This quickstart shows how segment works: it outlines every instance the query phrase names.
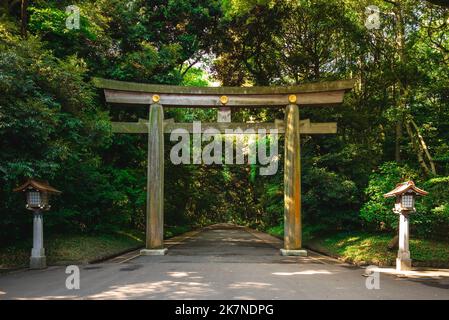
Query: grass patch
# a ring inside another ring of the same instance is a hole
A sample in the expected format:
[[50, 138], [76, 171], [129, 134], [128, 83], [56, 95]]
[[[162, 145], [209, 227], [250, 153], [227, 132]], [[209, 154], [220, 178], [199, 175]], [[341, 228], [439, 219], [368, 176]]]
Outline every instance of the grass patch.
[[[322, 229], [323, 228], [319, 228], [311, 226], [303, 226], [302, 231], [302, 239], [304, 243], [308, 242], [312, 239], [314, 238], [315, 234], [319, 234]], [[280, 239], [284, 239], [284, 226], [282, 225], [277, 225], [279, 226], [274, 226], [262, 231]]]
[[[382, 266], [390, 266], [395, 265], [397, 250], [388, 250], [388, 244], [392, 238], [390, 235], [380, 234], [373, 234], [361, 232], [345, 232], [315, 239], [306, 243], [311, 249], [315, 249], [358, 265], [367, 265], [372, 264]], [[442, 267], [449, 267], [449, 243], [445, 242], [423, 239], [410, 239], [410, 250], [414, 266]]]
[[268, 228], [265, 232], [275, 237], [279, 238], [283, 238], [284, 232], [284, 226], [282, 225], [278, 225], [280, 226], [275, 226]]
[[[99, 234], [88, 235], [84, 234], [65, 234], [44, 236], [44, 246], [46, 251], [47, 261], [47, 265], [73, 264], [77, 263], [80, 264], [101, 259], [143, 246], [145, 242], [145, 233], [137, 230], [124, 230], [113, 233]], [[32, 239], [28, 239], [0, 249], [0, 271], [28, 267], [32, 244]], [[186, 232], [192, 229], [190, 226], [169, 226], [164, 229], [164, 237], [169, 238]]]
[[164, 229], [164, 238], [166, 239], [182, 234], [192, 230], [192, 227], [187, 225], [183, 225], [185, 226], [166, 226]]
[[[78, 263], [84, 263], [122, 252], [129, 249], [136, 248], [144, 244], [144, 235], [136, 232], [123, 232], [89, 235], [80, 234], [70, 235], [50, 235], [44, 239], [44, 246], [46, 251], [47, 261], [47, 265]], [[0, 248], [0, 270], [20, 268], [28, 266], [32, 243], [32, 239], [17, 243], [11, 246]]]
[[[389, 250], [388, 245], [392, 238], [392, 235], [361, 232], [342, 232], [324, 236], [319, 236], [323, 231], [318, 227], [308, 226], [304, 226], [303, 231], [303, 242], [306, 247], [357, 265], [368, 265], [391, 266], [395, 265], [395, 261], [397, 254], [397, 249]], [[410, 241], [410, 251], [414, 266], [438, 267], [449, 268], [449, 242], [412, 238]], [[281, 225], [268, 228], [265, 232], [279, 238], [283, 239], [284, 227]]]

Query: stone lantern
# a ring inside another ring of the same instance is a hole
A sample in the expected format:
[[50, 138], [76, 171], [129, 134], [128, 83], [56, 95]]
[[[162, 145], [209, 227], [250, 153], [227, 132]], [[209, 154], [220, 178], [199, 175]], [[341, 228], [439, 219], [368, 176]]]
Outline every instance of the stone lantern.
[[24, 192], [26, 196], [26, 208], [33, 211], [33, 246], [30, 261], [30, 269], [41, 269], [46, 267], [46, 263], [45, 250], [43, 246], [43, 217], [42, 212], [50, 210], [49, 199], [50, 194], [60, 194], [61, 192], [50, 186], [48, 182], [29, 179], [28, 181], [13, 190], [15, 192]]
[[396, 200], [393, 212], [399, 215], [399, 246], [398, 255], [396, 261], [396, 271], [404, 271], [411, 270], [411, 263], [409, 247], [409, 214], [416, 212], [415, 205], [415, 198], [419, 196], [424, 196], [429, 193], [416, 187], [413, 181], [408, 181], [406, 182], [400, 183], [391, 191], [383, 195], [387, 198], [394, 197], [396, 198]]

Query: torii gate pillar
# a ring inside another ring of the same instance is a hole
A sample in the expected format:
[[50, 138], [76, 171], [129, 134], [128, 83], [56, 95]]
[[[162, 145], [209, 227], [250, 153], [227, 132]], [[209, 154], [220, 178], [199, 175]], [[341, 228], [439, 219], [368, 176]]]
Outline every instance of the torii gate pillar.
[[296, 103], [296, 97], [289, 97], [291, 104], [286, 107], [285, 116], [285, 146], [284, 169], [284, 249], [281, 249], [281, 255], [307, 256], [307, 251], [302, 249], [302, 236], [301, 213], [301, 182], [300, 159], [300, 128], [299, 109]]
[[159, 103], [159, 98], [156, 94], [153, 98], [153, 103], [150, 107], [148, 129], [148, 161], [147, 186], [146, 231], [146, 247], [139, 252], [143, 255], [165, 255], [167, 250], [164, 246], [163, 236], [164, 206], [164, 148], [163, 109]]

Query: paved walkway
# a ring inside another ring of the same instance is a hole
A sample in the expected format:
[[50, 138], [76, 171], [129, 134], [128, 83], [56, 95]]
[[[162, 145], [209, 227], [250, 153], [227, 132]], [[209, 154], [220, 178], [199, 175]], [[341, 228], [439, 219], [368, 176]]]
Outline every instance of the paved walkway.
[[182, 237], [169, 241], [170, 248], [167, 256], [143, 256], [134, 258], [130, 255], [99, 264], [80, 266], [81, 284], [79, 290], [67, 290], [65, 284], [66, 280], [65, 267], [53, 267], [40, 271], [23, 271], [0, 275], [0, 299], [449, 299], [449, 278], [408, 279], [386, 274], [380, 274], [380, 289], [367, 290], [364, 269], [345, 264], [312, 252], [309, 257], [283, 257], [279, 255], [280, 241], [265, 234], [255, 232], [242, 228], [220, 226], [207, 229], [188, 238]]

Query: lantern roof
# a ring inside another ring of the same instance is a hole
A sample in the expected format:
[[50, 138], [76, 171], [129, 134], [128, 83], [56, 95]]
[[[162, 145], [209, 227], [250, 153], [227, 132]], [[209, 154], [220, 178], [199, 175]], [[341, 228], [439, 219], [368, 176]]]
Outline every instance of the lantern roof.
[[404, 193], [413, 192], [417, 195], [419, 196], [423, 196], [428, 194], [429, 193], [417, 187], [416, 186], [412, 180], [405, 182], [397, 184], [395, 188], [391, 191], [385, 194], [384, 195], [385, 198], [393, 197], [404, 194]]
[[28, 181], [16, 188], [12, 191], [17, 192], [25, 191], [28, 189], [35, 189], [39, 191], [44, 192], [55, 194], [59, 194], [62, 192], [58, 190], [49, 185], [48, 181], [42, 181], [33, 179], [29, 179]]

